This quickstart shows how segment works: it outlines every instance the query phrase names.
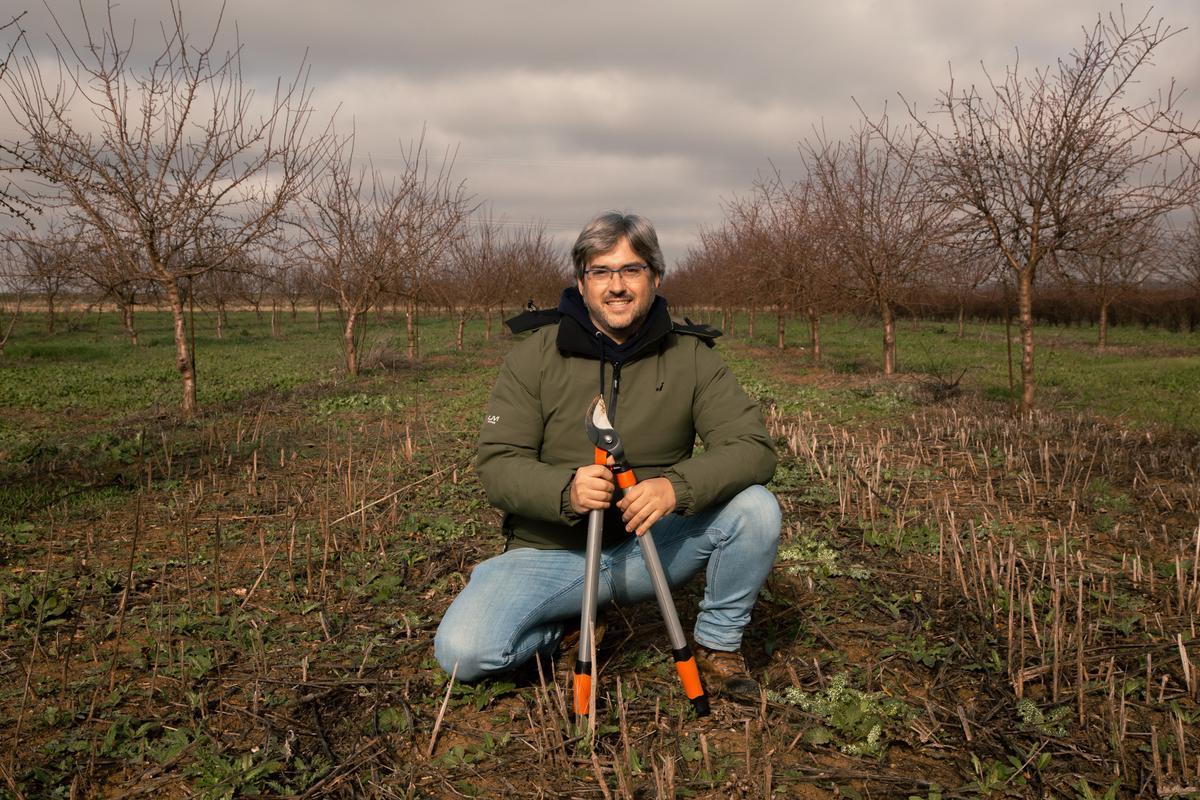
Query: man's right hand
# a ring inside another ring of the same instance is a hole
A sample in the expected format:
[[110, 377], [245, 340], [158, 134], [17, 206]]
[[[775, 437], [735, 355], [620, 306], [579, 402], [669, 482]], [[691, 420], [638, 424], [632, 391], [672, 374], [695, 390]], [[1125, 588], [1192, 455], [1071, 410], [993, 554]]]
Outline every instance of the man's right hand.
[[570, 487], [570, 504], [576, 513], [583, 515], [593, 510], [609, 508], [614, 493], [613, 474], [606, 465], [591, 464], [580, 468], [576, 471]]

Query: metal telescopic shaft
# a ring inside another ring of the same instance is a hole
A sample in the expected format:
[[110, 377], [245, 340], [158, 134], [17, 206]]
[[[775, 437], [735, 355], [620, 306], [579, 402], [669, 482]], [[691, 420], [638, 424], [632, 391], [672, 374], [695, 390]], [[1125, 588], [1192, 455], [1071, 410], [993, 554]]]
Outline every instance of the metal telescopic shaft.
[[644, 561], [651, 579], [661, 614], [667, 630], [672, 650], [679, 650], [687, 646], [685, 638], [671, 594], [669, 585], [662, 566], [652, 534], [648, 531], [639, 537]]
[[591, 682], [593, 666], [593, 637], [596, 618], [603, 529], [603, 510], [597, 509], [589, 512], [579, 642], [579, 646], [574, 673], [574, 710], [577, 715], [584, 716], [591, 713]]
[[708, 696], [703, 687], [697, 664], [684, 636], [670, 590], [652, 534], [648, 531], [639, 537], [644, 562], [650, 576], [663, 620], [667, 630], [677, 671], [684, 687], [685, 692], [691, 701], [698, 716], [706, 716], [710, 712]]

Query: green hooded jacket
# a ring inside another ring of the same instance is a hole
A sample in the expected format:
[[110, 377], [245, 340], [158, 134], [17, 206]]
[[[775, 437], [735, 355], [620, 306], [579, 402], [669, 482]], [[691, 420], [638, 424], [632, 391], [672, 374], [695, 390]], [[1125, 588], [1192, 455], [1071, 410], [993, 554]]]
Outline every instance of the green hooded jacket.
[[[534, 330], [514, 346], [506, 357], [490, 399], [479, 440], [476, 468], [491, 504], [506, 512], [503, 527], [511, 548], [584, 549], [586, 541], [586, 516], [575, 513], [569, 504], [569, 489], [575, 470], [594, 461], [594, 447], [585, 434], [584, 416], [592, 400], [607, 387], [608, 413], [625, 446], [625, 453], [639, 481], [663, 475], [672, 482], [677, 501], [675, 513], [689, 515], [726, 501], [750, 485], [768, 483], [778, 462], [756, 402], [748, 397], [713, 347], [716, 329], [672, 323], [663, 298], [656, 298], [644, 325], [631, 340], [618, 346], [592, 326], [577, 290], [566, 289], [559, 311], [531, 312], [508, 322], [513, 331]], [[605, 515], [605, 548], [630, 536], [624, 529], [615, 505]], [[695, 452], [697, 435], [704, 447]]]

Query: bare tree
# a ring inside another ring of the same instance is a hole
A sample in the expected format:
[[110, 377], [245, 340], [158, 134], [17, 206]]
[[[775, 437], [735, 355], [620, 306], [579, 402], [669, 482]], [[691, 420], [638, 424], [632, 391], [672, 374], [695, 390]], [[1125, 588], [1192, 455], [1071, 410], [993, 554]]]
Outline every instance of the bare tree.
[[473, 309], [484, 309], [487, 314], [487, 339], [491, 334], [491, 307], [502, 280], [501, 243], [500, 223], [488, 213], [479, 213], [467, 227], [465, 234], [453, 242], [447, 274], [448, 284], [445, 294], [457, 312], [456, 349], [461, 351], [464, 346], [464, 332], [468, 317]]
[[[308, 194], [302, 217], [309, 261], [317, 267], [321, 282], [335, 296], [343, 322], [342, 339], [348, 373], [357, 375], [360, 369], [359, 350], [363, 329], [360, 323], [367, 311], [379, 304], [387, 291], [397, 291], [415, 305], [428, 267], [438, 261], [453, 240], [468, 209], [462, 185], [452, 182], [448, 161], [432, 172], [420, 141], [407, 152], [402, 173], [390, 178], [370, 167], [356, 167], [352, 148], [330, 162], [329, 168]], [[415, 358], [415, 319], [410, 308], [410, 356]]]
[[[0, 214], [23, 221], [27, 226], [32, 227], [32, 220], [31, 216], [35, 209], [12, 184], [7, 174], [20, 172], [27, 166], [24, 156], [11, 144], [0, 142], [0, 173], [4, 173], [5, 183], [0, 189]], [[22, 11], [0, 25], [0, 35], [12, 34], [12, 39], [4, 53], [4, 57], [0, 62], [0, 80], [2, 80], [19, 45], [24, 38], [25, 32], [20, 26], [20, 21], [26, 12]]]
[[822, 354], [820, 322], [823, 314], [829, 305], [833, 286], [842, 284], [835, 243], [817, 202], [811, 181], [805, 180], [787, 187], [778, 174], [762, 187], [768, 201], [772, 233], [771, 240], [781, 253], [778, 257], [785, 265], [779, 280], [789, 289], [794, 306], [805, 315], [809, 329], [809, 353], [814, 366], [820, 365]]
[[954, 300], [956, 316], [956, 338], [963, 339], [965, 332], [966, 309], [968, 301], [979, 293], [980, 289], [994, 279], [999, 266], [994, 248], [988, 247], [988, 242], [980, 240], [976, 233], [968, 231], [952, 231], [934, 246], [929, 255], [930, 268], [927, 274], [928, 284], [926, 288], [928, 294], [947, 294]]
[[802, 145], [833, 254], [854, 279], [846, 287], [878, 311], [883, 329], [883, 374], [892, 376], [896, 368], [896, 311], [917, 283], [937, 237], [942, 234], [947, 211], [926, 192], [919, 169], [923, 152], [924, 138], [918, 131], [890, 129], [886, 116], [875, 122], [861, 125], [843, 142], [832, 142], [820, 135]]
[[445, 152], [435, 166], [426, 152], [423, 132], [421, 137], [410, 143], [404, 151], [404, 165], [403, 184], [406, 188], [397, 244], [395, 268], [389, 288], [406, 302], [407, 359], [412, 362], [419, 356], [418, 312], [428, 287], [446, 265], [445, 258], [453, 241], [461, 235], [463, 222], [475, 209], [462, 181], [453, 179], [454, 153]]
[[1097, 348], [1106, 350], [1111, 310], [1114, 303], [1130, 296], [1155, 275], [1164, 249], [1161, 245], [1161, 233], [1154, 219], [1135, 217], [1127, 221], [1115, 221], [1104, 226], [1105, 230], [1120, 230], [1117, 234], [1105, 236], [1093, 252], [1068, 252], [1061, 255], [1052, 254], [1056, 270], [1067, 283], [1081, 288], [1090, 298], [1097, 312]]
[[218, 44], [221, 24], [219, 18], [209, 35], [196, 41], [190, 36], [180, 7], [172, 2], [158, 55], [142, 68], [131, 63], [134, 33], [123, 34], [110, 3], [101, 26], [81, 10], [82, 35], [69, 35], [59, 20], [49, 34], [57, 64], [44, 70], [34, 54], [12, 62], [3, 77], [4, 102], [15, 121], [23, 141], [9, 145], [38, 177], [26, 187], [29, 199], [93, 230], [131, 278], [150, 280], [160, 289], [173, 315], [176, 362], [182, 382], [182, 414], [192, 416], [196, 410], [196, 373], [188, 336], [185, 303], [190, 282], [207, 271], [223, 268], [239, 253], [272, 233], [284, 208], [305, 189], [325, 151], [327, 135], [308, 136], [310, 94], [302, 68], [290, 83], [277, 85], [274, 95], [261, 102], [242, 81], [239, 42], [224, 53]]
[[944, 128], [922, 118], [910, 104], [911, 116], [932, 142], [926, 175], [929, 187], [990, 241], [1012, 274], [1017, 290], [1021, 347], [1021, 410], [1032, 409], [1034, 394], [1033, 286], [1042, 262], [1052, 253], [1095, 250], [1098, 242], [1120, 230], [1106, 227], [1116, 220], [1150, 219], [1191, 200], [1197, 185], [1197, 164], [1186, 148], [1196, 140], [1196, 126], [1185, 124], [1177, 107], [1178, 94], [1173, 85], [1164, 93], [1136, 105], [1127, 99], [1137, 74], [1177, 31], [1146, 16], [1131, 23], [1122, 15], [1100, 19], [1084, 33], [1083, 44], [1055, 66], [1023, 72], [1018, 61], [997, 79], [989, 74], [982, 88], [958, 86], [952, 77], [937, 106]]
[[261, 256], [253, 257], [248, 253], [244, 253], [228, 263], [230, 270], [225, 270], [231, 274], [235, 296], [242, 302], [249, 305], [254, 311], [256, 320], [262, 321], [262, 305], [272, 285], [273, 278], [269, 266]]
[[80, 235], [81, 251], [78, 269], [84, 278], [100, 291], [100, 300], [111, 299], [121, 315], [123, 327], [132, 347], [138, 347], [139, 341], [135, 321], [135, 311], [137, 306], [153, 298], [156, 286], [153, 282], [131, 275], [125, 267], [125, 262], [95, 236]]
[[563, 285], [567, 283], [566, 270], [566, 255], [554, 245], [543, 223], [539, 221], [531, 224], [511, 228], [501, 240], [499, 251], [500, 272], [508, 288], [500, 294], [509, 300], [514, 307], [523, 307], [529, 300], [543, 307], [556, 304]]
[[662, 290], [669, 294], [675, 307], [688, 309], [699, 318], [711, 308], [712, 287], [723, 283], [736, 270], [749, 268], [735, 253], [736, 234], [732, 225], [728, 223], [718, 228], [702, 228], [699, 232], [700, 244], [689, 249], [680, 261], [677, 269], [668, 272]]
[[27, 287], [22, 255], [13, 241], [7, 241], [0, 253], [0, 356], [4, 353], [5, 349], [21, 313], [21, 309]]
[[237, 295], [237, 273], [231, 270], [209, 270], [189, 281], [187, 288], [189, 299], [196, 300], [215, 311], [214, 321], [216, 339], [223, 339], [225, 330], [229, 321], [229, 307]]
[[1173, 236], [1170, 248], [1169, 268], [1175, 278], [1180, 280], [1191, 289], [1196, 298], [1200, 300], [1200, 204], [1196, 204], [1191, 207], [1188, 223], [1184, 229]]
[[[700, 236], [705, 258], [720, 265], [716, 269], [721, 275], [723, 303], [734, 301], [752, 308], [759, 305], [775, 308], [777, 322], [777, 344], [780, 349], [784, 349], [786, 320], [793, 310], [793, 290], [787, 278], [789, 255], [778, 239], [779, 231], [773, 227], [772, 208], [768, 194], [758, 184], [748, 196], [732, 198], [723, 204], [727, 223], [722, 227], [701, 232]], [[728, 311], [723, 307], [722, 327], [728, 328]], [[752, 312], [747, 324], [752, 337], [755, 317]]]
[[57, 307], [60, 296], [76, 284], [78, 260], [74, 252], [74, 245], [71, 234], [53, 226], [42, 234], [31, 234], [14, 239], [22, 255], [26, 281], [31, 290], [41, 296], [45, 304], [47, 334], [54, 334], [56, 330]]
[[278, 259], [274, 262], [275, 280], [280, 295], [289, 305], [291, 321], [296, 322], [299, 304], [309, 290], [309, 279], [298, 248], [288, 248], [279, 252]]
[[[717, 268], [721, 277], [721, 329], [730, 336], [735, 333], [733, 322], [737, 307], [751, 307], [760, 303], [774, 306], [778, 314], [781, 332], [784, 319], [790, 311], [790, 294], [781, 279], [782, 264], [772, 241], [765, 210], [765, 198], [756, 190], [746, 196], [733, 198], [723, 203], [727, 222], [721, 227], [700, 232], [701, 243], [707, 258], [721, 265]], [[711, 300], [712, 292], [705, 292]]]

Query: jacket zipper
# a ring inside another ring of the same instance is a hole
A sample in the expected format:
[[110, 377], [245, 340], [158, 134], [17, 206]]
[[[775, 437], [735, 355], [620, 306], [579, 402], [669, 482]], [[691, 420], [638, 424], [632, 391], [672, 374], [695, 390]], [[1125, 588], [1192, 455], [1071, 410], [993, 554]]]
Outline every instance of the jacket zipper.
[[615, 422], [619, 389], [620, 370], [623, 363], [615, 360], [611, 362], [613, 370], [611, 383], [610, 400], [608, 404], [608, 417], [610, 422], [615, 426]]

